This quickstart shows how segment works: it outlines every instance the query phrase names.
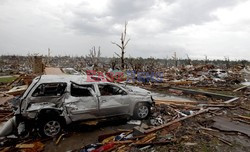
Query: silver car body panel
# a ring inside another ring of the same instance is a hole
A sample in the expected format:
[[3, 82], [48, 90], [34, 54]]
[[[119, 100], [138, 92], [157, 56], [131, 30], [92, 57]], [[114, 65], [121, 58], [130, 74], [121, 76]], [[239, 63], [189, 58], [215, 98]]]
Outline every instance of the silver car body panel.
[[[40, 111], [42, 109], [46, 109], [50, 108], [55, 109], [60, 109], [63, 111], [62, 114], [65, 118], [67, 123], [71, 123], [71, 121], [78, 121], [82, 120], [100, 118], [109, 116], [122, 115], [126, 114], [132, 116], [134, 109], [135, 105], [139, 102], [146, 102], [153, 103], [150, 92], [144, 89], [138, 87], [130, 86], [124, 86], [117, 84], [106, 82], [86, 82], [86, 76], [82, 75], [65, 75], [61, 76], [51, 75], [43, 75], [39, 78], [35, 78], [22, 97], [23, 101], [21, 107], [21, 114], [26, 117], [33, 118], [35, 117], [35, 113]], [[36, 88], [41, 84], [45, 84], [48, 83], [65, 83], [67, 84], [64, 95], [58, 96], [49, 96], [33, 97], [32, 95]], [[85, 97], [75, 97], [71, 95], [71, 83], [82, 85], [90, 84], [94, 86], [94, 89], [91, 89], [91, 96]], [[98, 86], [100, 84], [104, 84], [117, 86], [127, 93], [124, 95], [115, 95], [101, 96]]]

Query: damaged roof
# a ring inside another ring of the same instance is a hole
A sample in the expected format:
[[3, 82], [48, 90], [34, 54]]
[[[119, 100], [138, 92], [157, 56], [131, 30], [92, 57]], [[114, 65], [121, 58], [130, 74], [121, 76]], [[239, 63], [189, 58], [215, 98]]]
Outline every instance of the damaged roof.
[[35, 80], [38, 80], [39, 78], [40, 77], [40, 81], [44, 82], [43, 83], [62, 82], [68, 82], [72, 81], [79, 84], [82, 84], [87, 82], [87, 76], [85, 75], [42, 75], [38, 77], [35, 78]]

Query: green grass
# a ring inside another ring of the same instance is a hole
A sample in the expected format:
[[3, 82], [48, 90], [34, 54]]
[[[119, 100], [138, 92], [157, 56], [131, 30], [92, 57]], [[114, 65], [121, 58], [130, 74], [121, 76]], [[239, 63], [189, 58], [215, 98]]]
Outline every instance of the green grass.
[[16, 79], [16, 77], [12, 76], [14, 77], [5, 77], [1, 78], [0, 76], [0, 83], [9, 83]]

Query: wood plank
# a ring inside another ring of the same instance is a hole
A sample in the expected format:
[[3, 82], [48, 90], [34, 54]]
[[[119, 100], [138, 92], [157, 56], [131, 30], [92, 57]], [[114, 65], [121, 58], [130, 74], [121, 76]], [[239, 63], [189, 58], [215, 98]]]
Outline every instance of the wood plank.
[[183, 121], [184, 120], [195, 116], [209, 111], [211, 109], [209, 108], [205, 109], [204, 109], [197, 112], [191, 115], [188, 115], [188, 116], [177, 119], [174, 120], [165, 124], [155, 127], [151, 129], [145, 130], [145, 133], [151, 133], [164, 128], [169, 126], [177, 122]]

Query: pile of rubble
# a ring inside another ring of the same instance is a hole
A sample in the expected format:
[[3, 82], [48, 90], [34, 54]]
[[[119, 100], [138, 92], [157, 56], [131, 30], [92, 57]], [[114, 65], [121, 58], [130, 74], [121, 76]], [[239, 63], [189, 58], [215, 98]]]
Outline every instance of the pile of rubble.
[[[181, 96], [185, 96], [195, 101], [182, 101], [156, 100], [156, 105], [152, 111], [152, 115], [146, 120], [140, 121], [132, 120], [127, 123], [133, 127], [128, 129], [120, 129], [113, 133], [100, 135], [95, 143], [84, 145], [77, 149], [72, 149], [72, 151], [96, 152], [111, 151], [175, 151], [220, 151], [221, 149], [234, 150], [246, 150], [250, 147], [247, 144], [239, 147], [235, 146], [235, 137], [250, 142], [250, 106], [249, 102], [250, 98], [250, 90], [249, 86], [241, 86], [236, 88], [232, 85], [238, 84], [244, 80], [240, 72], [243, 67], [233, 67], [228, 70], [221, 70], [212, 65], [201, 65], [199, 66], [185, 66], [177, 68], [171, 68], [165, 69], [162, 77], [163, 83], [157, 84], [153, 84], [149, 82], [150, 86], [145, 88], [152, 90], [160, 90], [172, 95]], [[6, 121], [13, 116], [13, 110], [9, 101], [22, 94], [27, 88], [34, 76], [32, 75], [22, 75], [11, 83], [5, 86], [5, 92], [0, 94], [0, 122]], [[1, 146], [5, 146], [5, 148], [0, 148], [0, 150], [7, 151], [21, 150], [22, 151], [42, 151], [45, 147], [44, 142], [49, 139], [42, 139], [36, 136], [30, 137], [24, 141], [16, 137], [12, 141], [8, 140], [0, 140]], [[198, 90], [202, 87], [207, 87], [206, 89], [225, 91], [229, 91], [231, 95], [226, 95]], [[55, 139], [55, 143], [58, 145], [66, 133], [65, 132]], [[136, 82], [133, 84], [140, 85], [146, 83]], [[188, 89], [192, 87], [199, 89]]]
[[32, 81], [35, 76], [36, 75], [32, 75], [20, 74], [17, 78], [10, 83], [6, 84], [0, 87], [2, 88], [0, 94], [0, 122], [6, 121], [7, 120], [13, 116], [13, 113], [15, 109], [12, 108], [14, 108], [13, 106], [16, 98], [17, 98], [24, 93], [28, 86]]
[[[149, 84], [156, 83], [154, 84], [163, 83], [166, 85], [177, 86], [193, 86], [202, 87], [200, 86], [209, 87], [228, 87], [245, 81], [242, 75], [242, 71], [243, 67], [240, 66], [232, 67], [229, 69], [222, 69], [213, 65], [199, 65], [195, 66], [191, 65], [186, 65], [188, 66], [172, 67], [159, 69], [160, 74], [156, 75], [153, 75], [156, 73], [151, 73], [143, 72], [145, 73], [138, 75], [137, 73], [135, 76], [135, 80], [137, 80], [133, 83], [140, 84]], [[142, 80], [144, 81], [139, 81]]]
[[12, 95], [11, 95], [0, 93], [0, 122], [3, 122], [7, 120], [11, 117], [13, 116], [13, 110], [10, 103], [8, 101], [14, 98]]
[[[231, 136], [240, 137], [249, 142], [250, 134], [249, 126], [250, 122], [250, 107], [248, 102], [249, 98], [241, 98], [237, 100], [221, 100], [221, 102], [211, 104], [211, 103], [183, 101], [156, 100], [156, 105], [152, 112], [151, 118], [142, 121], [132, 120], [127, 123], [130, 124], [134, 124], [131, 129], [119, 129], [115, 132], [98, 136], [97, 142], [92, 144], [84, 145], [78, 149], [72, 149], [71, 151], [101, 152], [108, 151], [148, 151], [178, 151], [183, 150], [187, 151], [208, 149], [210, 151], [219, 151], [223, 149], [239, 150], [237, 146], [234, 146], [234, 141]], [[17, 139], [18, 140], [2, 150], [7, 151], [19, 150], [26, 151], [42, 151], [44, 148], [44, 140], [38, 137], [33, 140], [29, 138], [24, 141]], [[57, 146], [64, 137], [65, 133], [55, 139], [55, 143]], [[248, 147], [240, 147], [240, 150], [244, 150]], [[214, 143], [218, 146], [213, 146]], [[229, 135], [232, 138], [228, 138]]]
[[[227, 139], [224, 131], [232, 132], [230, 135], [240, 136], [245, 136], [249, 142], [250, 132], [249, 127], [250, 121], [250, 117], [239, 115], [235, 113], [235, 116], [229, 116], [228, 112], [239, 108], [237, 101], [218, 103], [220, 104], [207, 104], [195, 102], [179, 102], [158, 100], [152, 115], [148, 120], [142, 122], [133, 120], [129, 121], [129, 124], [138, 125], [130, 130], [117, 130], [117, 132], [102, 135], [98, 137], [98, 142], [93, 144], [85, 145], [81, 148], [72, 151], [100, 152], [107, 151], [140, 151], [144, 150], [149, 151], [178, 151], [183, 150], [192, 151], [194, 148], [204, 150], [204, 143], [209, 145], [212, 142], [216, 141], [220, 147], [212, 146], [208, 149], [213, 151], [222, 148], [221, 144], [224, 144], [232, 149], [235, 148], [232, 141]], [[245, 109], [243, 114], [250, 114], [250, 109]], [[245, 149], [241, 147], [243, 151]]]

